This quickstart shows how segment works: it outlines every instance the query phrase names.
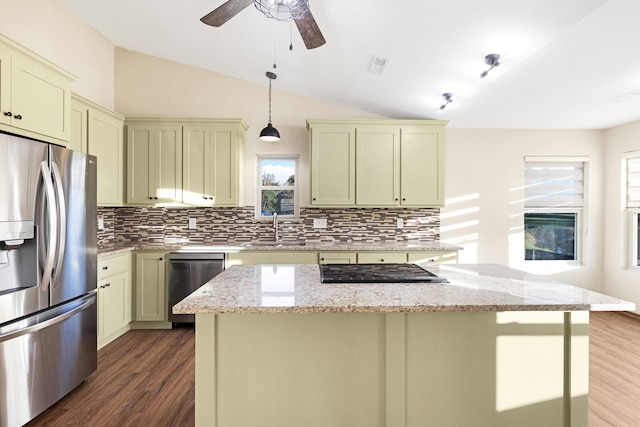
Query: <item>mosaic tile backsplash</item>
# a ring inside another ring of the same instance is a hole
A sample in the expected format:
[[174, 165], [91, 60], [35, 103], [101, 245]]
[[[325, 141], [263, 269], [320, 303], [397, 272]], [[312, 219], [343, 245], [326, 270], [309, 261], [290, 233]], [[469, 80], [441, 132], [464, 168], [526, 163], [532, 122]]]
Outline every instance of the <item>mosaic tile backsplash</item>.
[[[98, 248], [104, 248], [124, 244], [143, 244], [149, 246], [235, 244], [239, 243], [274, 240], [274, 232], [271, 220], [259, 220], [255, 218], [254, 207], [230, 208], [176, 208], [154, 207], [125, 207], [111, 208], [99, 207], [98, 218], [104, 220], [104, 229], [98, 231]], [[300, 208], [300, 218], [278, 218], [280, 240], [285, 241], [316, 243], [374, 243], [387, 242], [391, 243], [414, 242], [427, 243], [439, 241], [440, 229], [440, 213], [438, 208], [402, 209], [378, 208], [324, 209]], [[314, 228], [314, 219], [327, 219], [327, 228]], [[196, 229], [189, 229], [189, 218], [196, 218]], [[404, 228], [397, 228], [397, 219], [402, 219]]]

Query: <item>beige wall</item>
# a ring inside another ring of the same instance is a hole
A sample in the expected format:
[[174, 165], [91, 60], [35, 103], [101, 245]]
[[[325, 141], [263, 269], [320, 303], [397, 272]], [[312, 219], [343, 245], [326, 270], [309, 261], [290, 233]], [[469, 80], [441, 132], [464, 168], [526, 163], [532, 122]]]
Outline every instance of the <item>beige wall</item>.
[[638, 307], [636, 311], [640, 314], [640, 268], [629, 268], [629, 239], [631, 232], [625, 205], [623, 155], [628, 152], [640, 150], [640, 120], [631, 123], [606, 130], [606, 150], [604, 159], [606, 192], [604, 201], [605, 213], [605, 220], [603, 224], [605, 237], [603, 279], [603, 291], [617, 297], [635, 302]]
[[139, 53], [117, 48], [115, 56], [116, 62], [116, 110], [125, 116], [242, 118], [249, 126], [247, 133], [246, 168], [246, 205], [255, 206], [256, 194], [256, 156], [260, 154], [296, 154], [300, 156], [298, 180], [300, 190], [299, 199], [302, 206], [308, 206], [310, 198], [308, 133], [306, 129], [306, 120], [310, 118], [380, 118], [373, 114], [277, 90], [278, 80], [273, 81], [272, 96], [272, 122], [281, 134], [281, 140], [272, 144], [258, 140], [259, 133], [268, 121], [268, 81], [265, 76], [264, 85], [255, 84], [196, 68]]
[[[603, 247], [601, 227], [603, 221], [602, 158], [604, 142], [602, 131], [590, 130], [479, 130], [449, 129], [447, 133], [446, 206], [441, 212], [441, 239], [464, 247], [459, 256], [459, 263], [496, 263], [540, 274], [545, 274], [572, 284], [594, 290], [600, 290]], [[524, 156], [585, 156], [589, 158], [588, 190], [588, 208], [585, 213], [585, 236], [582, 247], [582, 264], [553, 261], [524, 262], [523, 200]]]
[[0, 29], [1, 33], [61, 67], [77, 77], [71, 86], [74, 92], [110, 109], [114, 108], [114, 46], [98, 33], [74, 15], [56, 0], [0, 0]]

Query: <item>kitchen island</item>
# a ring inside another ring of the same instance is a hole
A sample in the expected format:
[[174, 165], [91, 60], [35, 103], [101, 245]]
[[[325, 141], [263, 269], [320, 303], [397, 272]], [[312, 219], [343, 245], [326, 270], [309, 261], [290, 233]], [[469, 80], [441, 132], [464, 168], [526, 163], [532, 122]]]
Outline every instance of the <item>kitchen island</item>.
[[320, 283], [319, 265], [232, 266], [175, 306], [174, 313], [196, 313], [196, 426], [364, 426], [587, 426], [588, 366], [588, 311], [634, 310], [634, 304], [497, 265], [429, 265], [424, 268], [447, 279], [449, 283], [369, 283], [335, 284]]

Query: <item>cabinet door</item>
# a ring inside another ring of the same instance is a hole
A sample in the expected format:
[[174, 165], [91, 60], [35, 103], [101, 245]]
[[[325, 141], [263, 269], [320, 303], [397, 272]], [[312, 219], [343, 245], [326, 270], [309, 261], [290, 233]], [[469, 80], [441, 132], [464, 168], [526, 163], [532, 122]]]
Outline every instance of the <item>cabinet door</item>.
[[87, 152], [87, 140], [88, 134], [87, 130], [88, 120], [88, 111], [87, 106], [72, 98], [71, 104], [70, 127], [71, 125], [70, 140], [67, 148], [85, 153]]
[[97, 203], [101, 206], [119, 206], [123, 204], [123, 129], [123, 121], [117, 117], [111, 116], [99, 110], [90, 109], [88, 113], [88, 153], [97, 157]]
[[68, 141], [70, 136], [70, 82], [48, 71], [44, 68], [18, 55], [14, 55], [11, 59], [11, 109], [12, 115], [11, 122], [12, 126], [55, 138], [64, 141]]
[[140, 252], [136, 254], [136, 300], [135, 321], [167, 321], [166, 291], [165, 280], [165, 255], [162, 253], [152, 253]]
[[150, 181], [154, 175], [154, 127], [141, 125], [127, 125], [127, 132], [127, 203], [136, 204], [150, 204], [154, 203], [152, 192], [153, 183]]
[[232, 206], [238, 204], [238, 167], [239, 163], [238, 154], [236, 133], [233, 128], [223, 127], [213, 127], [210, 129], [209, 154], [209, 179], [206, 192], [213, 198], [213, 204], [217, 206]]
[[359, 206], [394, 206], [399, 204], [400, 184], [400, 131], [398, 127], [391, 127], [381, 126], [368, 128], [364, 127], [358, 127], [356, 137], [356, 201]]
[[411, 206], [444, 206], [444, 133], [442, 129], [430, 128], [403, 128], [401, 136], [401, 150], [400, 154], [401, 162], [401, 204]]
[[11, 119], [8, 114], [11, 110], [11, 80], [10, 76], [11, 70], [11, 54], [0, 45], [0, 123], [8, 125], [11, 123]]
[[153, 184], [151, 194], [156, 202], [167, 203], [182, 202], [182, 126], [158, 126], [157, 131], [157, 141], [153, 148], [154, 153]]
[[209, 156], [210, 152], [209, 143], [209, 126], [183, 126], [183, 200], [185, 204], [200, 206], [213, 206], [213, 197], [207, 193], [207, 189], [210, 176], [209, 164], [210, 160]]
[[311, 205], [342, 206], [354, 206], [356, 201], [355, 192], [356, 158], [355, 127], [323, 127], [311, 129]]
[[103, 340], [127, 325], [131, 320], [131, 290], [127, 273], [119, 273], [102, 280], [98, 282], [100, 304], [98, 305], [101, 310], [99, 318], [101, 322], [100, 328]]

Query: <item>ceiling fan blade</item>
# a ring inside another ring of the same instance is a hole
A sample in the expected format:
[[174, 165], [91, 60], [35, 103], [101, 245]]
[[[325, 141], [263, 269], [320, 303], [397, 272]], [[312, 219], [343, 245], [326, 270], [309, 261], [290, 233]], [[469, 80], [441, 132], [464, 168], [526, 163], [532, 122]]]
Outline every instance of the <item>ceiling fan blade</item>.
[[303, 16], [294, 20], [307, 49], [313, 49], [324, 45], [326, 42], [310, 10], [308, 10]]
[[200, 21], [210, 26], [219, 27], [225, 23], [248, 6], [253, 3], [253, 0], [229, 0], [211, 12], [200, 19]]

